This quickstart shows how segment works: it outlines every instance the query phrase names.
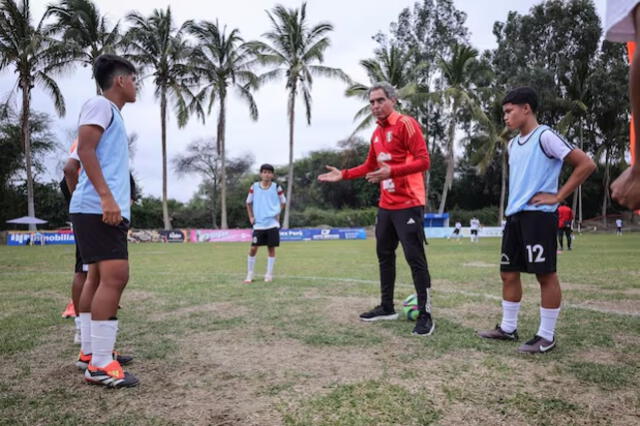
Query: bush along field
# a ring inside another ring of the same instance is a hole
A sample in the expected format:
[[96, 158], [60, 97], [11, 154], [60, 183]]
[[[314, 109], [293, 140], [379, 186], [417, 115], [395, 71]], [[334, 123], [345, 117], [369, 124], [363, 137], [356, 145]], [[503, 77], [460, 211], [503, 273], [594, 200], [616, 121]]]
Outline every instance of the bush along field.
[[[142, 244], [130, 246], [131, 278], [121, 302], [118, 350], [136, 358], [126, 369], [142, 381], [137, 388], [112, 390], [86, 385], [74, 363], [79, 347], [73, 344], [74, 322], [60, 315], [69, 298], [74, 256], [73, 246], [0, 247], [0, 352], [3, 375], [0, 385], [0, 424], [194, 424], [283, 425], [566, 424], [640, 424], [640, 266], [640, 235], [608, 235], [577, 236], [573, 251], [557, 255], [564, 300], [557, 330], [557, 347], [546, 355], [518, 355], [518, 343], [484, 341], [474, 335], [476, 330], [494, 327], [500, 320], [499, 239], [483, 239], [478, 243], [430, 240], [427, 250], [433, 285], [433, 315], [437, 329], [430, 338], [410, 335], [414, 324], [405, 320], [362, 323], [357, 315], [379, 303], [379, 284], [374, 240], [283, 243], [277, 252], [274, 282], [264, 283], [259, 277], [266, 267], [266, 250], [259, 250], [255, 283], [243, 284], [248, 244]], [[538, 326], [539, 289], [533, 276], [525, 276], [519, 327], [521, 341], [532, 337]], [[401, 301], [413, 292], [410, 273], [399, 248], [395, 309], [401, 311]]]

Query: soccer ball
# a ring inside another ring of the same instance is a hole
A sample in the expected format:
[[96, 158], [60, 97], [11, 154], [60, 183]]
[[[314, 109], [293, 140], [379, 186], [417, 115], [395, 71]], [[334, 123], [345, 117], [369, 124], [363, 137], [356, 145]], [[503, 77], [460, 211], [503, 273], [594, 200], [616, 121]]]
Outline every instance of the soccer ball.
[[419, 314], [419, 310], [417, 302], [417, 297], [414, 293], [406, 298], [403, 302], [402, 307], [404, 315], [407, 320], [414, 321], [418, 318]]

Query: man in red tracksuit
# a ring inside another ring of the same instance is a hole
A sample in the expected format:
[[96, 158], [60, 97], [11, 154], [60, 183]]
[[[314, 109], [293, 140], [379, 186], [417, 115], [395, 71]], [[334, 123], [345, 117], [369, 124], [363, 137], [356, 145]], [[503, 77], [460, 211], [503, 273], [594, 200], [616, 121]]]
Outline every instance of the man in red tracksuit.
[[318, 180], [325, 182], [333, 182], [364, 177], [370, 182], [379, 184], [381, 194], [376, 224], [376, 247], [379, 264], [381, 287], [381, 304], [359, 316], [364, 321], [390, 320], [398, 318], [393, 303], [396, 269], [395, 264], [395, 253], [398, 243], [402, 244], [406, 260], [410, 267], [418, 300], [419, 314], [413, 334], [424, 336], [431, 335], [435, 328], [431, 315], [429, 292], [431, 285], [424, 246], [425, 240], [423, 224], [423, 215], [426, 194], [423, 174], [430, 166], [426, 143], [420, 125], [413, 118], [394, 111], [397, 98], [395, 89], [387, 83], [377, 83], [368, 90], [372, 115], [377, 119], [377, 127], [372, 135], [370, 148], [367, 159], [362, 165], [346, 170], [341, 170], [327, 165], [329, 172], [319, 175]]
[[562, 251], [563, 249], [563, 235], [566, 235], [568, 250], [572, 250], [572, 228], [571, 226], [573, 218], [573, 214], [572, 209], [563, 202], [558, 208], [558, 236], [559, 250]]

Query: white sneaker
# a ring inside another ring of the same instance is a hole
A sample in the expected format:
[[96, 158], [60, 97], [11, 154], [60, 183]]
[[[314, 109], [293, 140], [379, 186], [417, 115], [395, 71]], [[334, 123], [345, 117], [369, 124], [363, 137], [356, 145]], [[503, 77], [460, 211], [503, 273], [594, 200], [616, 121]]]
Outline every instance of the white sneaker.
[[273, 277], [271, 276], [273, 275], [267, 274], [266, 274], [264, 278], [264, 282], [272, 282]]
[[243, 282], [243, 283], [248, 284], [253, 282], [253, 274], [248, 274]]

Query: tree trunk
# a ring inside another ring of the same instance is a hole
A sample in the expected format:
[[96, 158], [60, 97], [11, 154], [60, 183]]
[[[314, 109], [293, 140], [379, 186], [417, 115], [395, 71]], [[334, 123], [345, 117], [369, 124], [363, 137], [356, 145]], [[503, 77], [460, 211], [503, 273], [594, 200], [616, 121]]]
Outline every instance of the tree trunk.
[[[22, 79], [20, 83], [22, 91], [21, 137], [24, 151], [26, 167], [27, 187], [27, 198], [28, 216], [35, 217], [34, 194], [32, 157], [30, 135], [29, 121], [30, 111], [30, 96], [31, 84], [28, 79]], [[29, 224], [29, 230], [33, 231], [37, 230], [35, 224]]]
[[448, 192], [451, 188], [453, 180], [454, 171], [455, 147], [455, 139], [456, 119], [455, 115], [457, 111], [457, 103], [454, 99], [452, 110], [452, 115], [450, 121], [449, 134], [447, 150], [447, 170], [443, 189], [442, 193], [442, 197], [438, 211], [439, 214], [444, 213]]
[[217, 135], [221, 165], [220, 181], [221, 185], [221, 229], [228, 229], [226, 199], [226, 185], [227, 181], [226, 176], [226, 149], [225, 144], [226, 104], [225, 106], [226, 98], [226, 91], [222, 89], [219, 94], [220, 110], [218, 120]]
[[578, 194], [579, 192], [578, 201], [578, 225], [577, 223], [578, 232], [581, 233], [582, 229], [583, 213], [582, 192], [582, 187], [581, 184], [578, 188]]
[[572, 208], [571, 206], [572, 211], [574, 214], [574, 220], [577, 219], [577, 215], [575, 213], [577, 212], [578, 204], [578, 199], [580, 191], [578, 190], [581, 188], [579, 188], [575, 191], [574, 192], [572, 198]]
[[167, 106], [166, 89], [162, 88], [161, 91], [161, 106], [160, 104], [161, 112], [161, 133], [162, 155], [162, 205], [164, 229], [168, 230], [172, 228], [168, 212], [167, 189], [167, 163], [166, 134], [166, 110]]
[[[431, 164], [429, 168], [426, 172], [425, 177], [425, 211], [430, 213], [431, 209], [431, 204], [429, 200], [429, 190], [430, 186], [431, 168]], [[431, 161], [433, 161], [432, 158], [433, 153], [436, 147], [436, 139], [434, 135], [431, 149], [428, 146], [428, 141], [427, 130], [425, 127], [425, 138], [427, 138], [427, 146], [429, 154], [431, 157]]]
[[214, 177], [213, 182], [212, 195], [211, 200], [212, 198], [212, 223], [213, 229], [218, 229], [216, 213], [216, 199], [217, 183], [217, 179], [218, 178]]
[[[577, 214], [578, 220], [578, 232], [581, 232], [581, 229], [583, 217], [582, 189], [582, 184], [578, 188], [578, 195], [577, 199], [578, 203], [578, 210], [574, 210], [574, 214], [578, 213]], [[580, 119], [579, 136], [579, 148], [583, 151], [583, 135], [582, 118]]]
[[292, 194], [294, 170], [293, 158], [294, 152], [294, 138], [295, 106], [295, 98], [296, 92], [294, 87], [290, 92], [289, 101], [289, 167], [287, 181], [287, 198], [286, 202], [283, 226], [284, 229], [289, 229], [290, 219], [290, 213], [292, 201]]
[[504, 219], [505, 204], [506, 192], [506, 187], [507, 165], [507, 148], [506, 144], [503, 144], [502, 156], [501, 163], [501, 191], [500, 195], [499, 218], [499, 226], [502, 226], [502, 222]]
[[606, 148], [605, 155], [605, 169], [603, 179], [604, 190], [602, 208], [602, 216], [603, 226], [607, 229], [607, 208], [609, 200], [609, 188], [610, 178], [609, 173], [610, 175], [609, 166], [609, 148]]

